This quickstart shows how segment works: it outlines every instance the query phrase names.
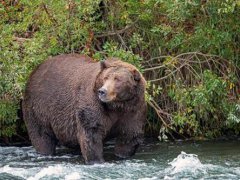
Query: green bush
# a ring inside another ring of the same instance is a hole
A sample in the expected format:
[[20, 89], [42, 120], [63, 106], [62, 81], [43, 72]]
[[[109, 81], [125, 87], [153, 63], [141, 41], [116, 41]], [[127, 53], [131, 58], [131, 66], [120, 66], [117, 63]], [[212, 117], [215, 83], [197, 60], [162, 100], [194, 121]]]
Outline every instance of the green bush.
[[[204, 66], [194, 69], [202, 78], [199, 84], [184, 83], [184, 78], [180, 77], [179, 83], [170, 75], [175, 73], [176, 67], [187, 67], [177, 56], [190, 52], [190, 56], [197, 55], [193, 52], [199, 52], [206, 54], [205, 58], [210, 58], [213, 63], [220, 57], [236, 68], [240, 66], [239, 56], [240, 22], [240, 4], [238, 0], [213, 0], [209, 1], [195, 0], [188, 1], [180, 0], [144, 0], [140, 1], [126, 0], [113, 1], [107, 0], [83, 0], [63, 0], [55, 1], [37, 0], [29, 1], [25, 0], [19, 1], [0, 1], [0, 136], [13, 136], [16, 132], [17, 110], [21, 107], [19, 102], [23, 95], [26, 82], [32, 70], [49, 56], [65, 53], [84, 53], [98, 60], [113, 56], [118, 57], [137, 66], [149, 81], [147, 100], [149, 104], [147, 132], [157, 134], [160, 128], [160, 135], [175, 129], [181, 133], [191, 136], [199, 136], [202, 132], [204, 136], [215, 137], [223, 133], [220, 129], [228, 128], [235, 129], [235, 133], [239, 135], [239, 97], [238, 93], [239, 81], [237, 70], [231, 74], [225, 69], [218, 68], [229, 78], [219, 76], [218, 72]], [[232, 75], [236, 80], [232, 83], [234, 88], [234, 100], [229, 99], [229, 82], [225, 82], [224, 79], [232, 79]], [[205, 62], [204, 57], [200, 62]], [[176, 89], [170, 88], [175, 85]], [[208, 56], [210, 54], [218, 56]], [[214, 125], [216, 129], [212, 131]], [[204, 75], [200, 73], [204, 71]]]
[[82, 53], [87, 53], [88, 49], [85, 47], [89, 37], [89, 29], [91, 29], [92, 23], [95, 18], [90, 16], [95, 12], [98, 6], [99, 1], [86, 1], [79, 6], [77, 5], [81, 2], [75, 2], [73, 8], [73, 2], [61, 0], [54, 3], [49, 1], [34, 1], [8, 1], [0, 3], [0, 13], [1, 11], [0, 27], [0, 83], [0, 136], [13, 136], [16, 132], [17, 109], [20, 109], [20, 105], [19, 101], [22, 97], [26, 82], [32, 70], [49, 56], [65, 53], [77, 52]]
[[[182, 84], [171, 90], [169, 94], [171, 98], [178, 103], [179, 107], [177, 112], [175, 112], [173, 118], [175, 126], [179, 128], [180, 133], [184, 133], [190, 136], [205, 136], [209, 138], [218, 137], [223, 134], [219, 134], [227, 127], [226, 125], [230, 126], [230, 124], [239, 122], [239, 116], [236, 112], [232, 112], [233, 107], [236, 106], [236, 103], [231, 102], [228, 98], [227, 82], [208, 70], [203, 72], [203, 81], [196, 86], [186, 88]], [[229, 113], [232, 113], [232, 117], [228, 117]], [[230, 121], [231, 118], [233, 122]]]

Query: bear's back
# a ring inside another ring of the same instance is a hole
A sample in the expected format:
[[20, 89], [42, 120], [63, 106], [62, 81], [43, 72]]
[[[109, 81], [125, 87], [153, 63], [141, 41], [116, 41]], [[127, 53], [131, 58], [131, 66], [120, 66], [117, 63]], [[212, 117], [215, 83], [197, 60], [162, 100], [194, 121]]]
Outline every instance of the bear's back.
[[44, 83], [48, 83], [50, 82], [55, 84], [59, 82], [60, 81], [64, 81], [65, 79], [70, 80], [74, 78], [74, 76], [82, 77], [84, 76], [83, 71], [86, 67], [91, 66], [89, 67], [94, 66], [95, 63], [92, 60], [92, 59], [86, 56], [82, 55], [72, 54], [68, 54], [70, 55], [60, 55], [50, 58], [38, 66], [32, 73], [29, 79], [27, 86], [31, 86], [44, 85]]
[[[85, 82], [87, 78], [89, 80], [98, 74], [98, 65], [90, 58], [83, 55], [71, 54], [68, 55], [62, 55], [56, 56], [47, 60], [38, 66], [32, 73], [29, 79], [27, 84], [25, 98], [28, 98], [29, 95], [35, 95], [42, 96], [40, 95], [47, 96], [56, 95], [62, 91], [73, 92], [80, 84]], [[92, 72], [95, 68], [96, 73]]]
[[[48, 126], [52, 126], [52, 128], [59, 128], [69, 126], [74, 127], [73, 120], [75, 115], [76, 109], [78, 105], [76, 103], [86, 96], [85, 92], [89, 94], [86, 95], [90, 97], [92, 96], [95, 80], [96, 77], [100, 70], [100, 65], [87, 56], [74, 54], [68, 55], [62, 55], [56, 56], [47, 60], [43, 63], [37, 67], [37, 68], [31, 75], [27, 84], [23, 102], [23, 108], [27, 111], [33, 111], [35, 117], [31, 117], [35, 119]], [[27, 119], [28, 122], [33, 120]], [[57, 132], [61, 132], [60, 128]]]

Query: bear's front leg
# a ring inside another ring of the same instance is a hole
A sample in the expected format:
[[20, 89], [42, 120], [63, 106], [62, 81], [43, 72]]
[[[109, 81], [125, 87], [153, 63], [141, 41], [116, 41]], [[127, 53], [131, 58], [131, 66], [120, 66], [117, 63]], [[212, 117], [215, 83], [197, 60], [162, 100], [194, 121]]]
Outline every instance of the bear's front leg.
[[98, 133], [98, 130], [94, 128], [87, 129], [83, 128], [82, 127], [78, 136], [79, 141], [81, 149], [82, 154], [86, 164], [104, 163], [103, 154], [103, 139], [101, 133]]
[[104, 162], [103, 155], [103, 140], [105, 136], [106, 132], [104, 126], [105, 119], [102, 116], [101, 112], [95, 108], [94, 104], [85, 107], [81, 109], [77, 112], [77, 119], [78, 139], [80, 146], [82, 154], [86, 164], [102, 163]]

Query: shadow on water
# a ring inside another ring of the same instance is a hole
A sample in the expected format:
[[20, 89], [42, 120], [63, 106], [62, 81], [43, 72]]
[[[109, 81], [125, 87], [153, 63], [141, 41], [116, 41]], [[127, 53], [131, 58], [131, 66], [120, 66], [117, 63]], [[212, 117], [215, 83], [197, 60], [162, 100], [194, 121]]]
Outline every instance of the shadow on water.
[[29, 180], [44, 179], [128, 179], [154, 180], [155, 179], [240, 179], [240, 141], [215, 141], [162, 143], [149, 141], [139, 149], [135, 156], [127, 160], [120, 160], [115, 157], [113, 151], [115, 145], [111, 142], [106, 145], [104, 149], [104, 156], [107, 163], [89, 166], [83, 163], [81, 156], [78, 151], [64, 148], [57, 148], [57, 156], [42, 156], [36, 153], [32, 147], [0, 147], [0, 180], [4, 179], [27, 179]]

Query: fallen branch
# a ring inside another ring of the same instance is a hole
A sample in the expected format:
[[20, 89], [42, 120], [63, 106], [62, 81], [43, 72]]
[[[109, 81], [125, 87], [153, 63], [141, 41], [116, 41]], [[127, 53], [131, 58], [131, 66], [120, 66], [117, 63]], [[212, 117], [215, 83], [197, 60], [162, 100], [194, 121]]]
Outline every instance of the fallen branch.
[[[148, 105], [149, 103], [150, 107], [152, 107], [157, 114], [159, 118], [165, 127], [172, 131], [173, 132], [174, 132], [185, 139], [188, 139], [185, 136], [179, 133], [170, 126], [169, 125], [169, 124], [165, 122], [165, 121], [161, 115], [162, 114], [168, 116], [170, 118], [172, 118], [171, 114], [164, 112], [157, 104], [154, 100], [150, 100], [149, 102], [148, 100]], [[169, 132], [169, 133], [173, 139], [175, 139], [173, 135]]]

